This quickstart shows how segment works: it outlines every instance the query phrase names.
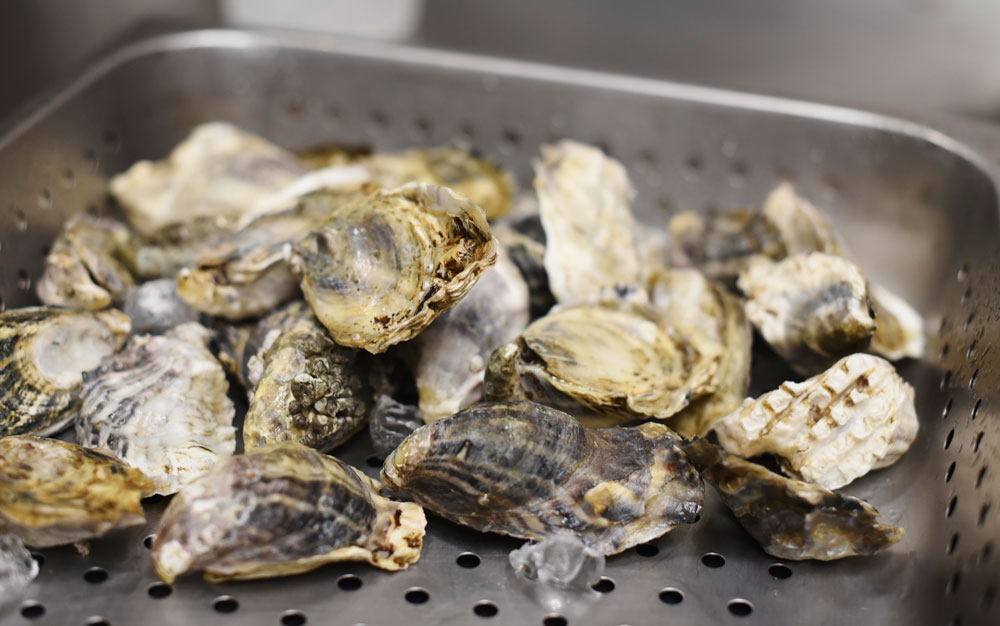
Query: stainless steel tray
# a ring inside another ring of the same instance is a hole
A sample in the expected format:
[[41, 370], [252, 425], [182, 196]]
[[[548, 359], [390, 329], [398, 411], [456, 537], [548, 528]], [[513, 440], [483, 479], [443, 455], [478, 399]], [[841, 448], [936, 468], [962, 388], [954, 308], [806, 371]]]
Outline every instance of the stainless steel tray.
[[[628, 166], [639, 192], [638, 214], [650, 226], [662, 225], [674, 210], [757, 204], [778, 179], [790, 179], [828, 211], [869, 273], [915, 303], [930, 321], [927, 359], [902, 365], [901, 371], [915, 386], [923, 431], [899, 464], [862, 479], [846, 491], [868, 499], [908, 531], [904, 540], [885, 555], [830, 563], [777, 563], [754, 544], [712, 496], [699, 524], [676, 530], [653, 544], [608, 560], [609, 590], [593, 603], [568, 605], [556, 618], [510, 580], [506, 554], [517, 542], [477, 534], [432, 517], [421, 563], [406, 572], [391, 574], [358, 564], [328, 566], [311, 574], [271, 581], [211, 585], [191, 576], [168, 588], [157, 585], [142, 541], [150, 529], [135, 529], [94, 542], [88, 558], [67, 547], [40, 552], [45, 562], [24, 603], [0, 617], [0, 625], [49, 624], [70, 625], [293, 624], [402, 624], [617, 625], [734, 623], [781, 624], [1000, 624], [1000, 602], [994, 600], [1000, 580], [1000, 384], [1000, 240], [996, 130], [950, 121], [926, 125], [857, 111], [654, 81], [447, 53], [288, 34], [204, 31], [157, 38], [125, 48], [96, 66], [0, 137], [0, 306], [16, 307], [34, 303], [31, 287], [50, 239], [68, 214], [104, 201], [106, 179], [140, 158], [161, 156], [196, 123], [223, 118], [296, 149], [330, 140], [390, 147], [464, 140], [505, 163], [527, 184], [530, 160], [541, 142], [563, 135], [601, 144]], [[374, 474], [367, 438], [361, 435], [337, 454]], [[754, 372], [757, 390], [775, 383], [782, 373], [761, 366]], [[721, 568], [703, 564], [706, 553], [723, 555]], [[164, 503], [147, 506], [154, 523]]]

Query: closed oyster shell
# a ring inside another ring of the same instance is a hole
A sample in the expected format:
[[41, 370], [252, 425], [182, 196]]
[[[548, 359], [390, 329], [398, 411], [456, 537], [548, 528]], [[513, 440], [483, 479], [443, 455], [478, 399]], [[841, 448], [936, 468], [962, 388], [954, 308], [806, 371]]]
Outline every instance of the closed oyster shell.
[[79, 215], [70, 219], [54, 242], [45, 260], [45, 266], [36, 286], [36, 294], [44, 304], [78, 307], [90, 310], [101, 310], [120, 300], [124, 291], [136, 283], [126, 262], [131, 251], [136, 245], [135, 237], [125, 225], [110, 219]]
[[79, 402], [83, 372], [98, 366], [103, 358], [117, 351], [126, 340], [130, 326], [128, 317], [116, 310], [108, 310], [97, 313], [53, 307], [30, 307], [0, 313], [0, 436], [33, 433], [41, 435], [58, 432], [71, 420]]
[[119, 353], [103, 361], [101, 366], [85, 374], [82, 401], [75, 424], [79, 444], [92, 448], [106, 449], [148, 476], [155, 486], [155, 493], [166, 495], [174, 493], [214, 466], [220, 459], [235, 453], [234, 405], [227, 395], [228, 386], [223, 369], [207, 348], [212, 333], [194, 322], [179, 326], [162, 336], [133, 336]]
[[414, 369], [420, 409], [424, 420], [428, 422], [449, 416], [480, 399], [487, 361], [495, 348], [515, 339], [528, 323], [528, 289], [520, 273], [503, 249], [498, 247], [497, 263], [485, 270], [477, 283], [461, 301], [426, 328], [416, 339], [418, 356]]
[[787, 256], [787, 248], [778, 228], [768, 217], [755, 211], [741, 209], [722, 213], [701, 214], [691, 211], [680, 212], [671, 219], [668, 228], [671, 238], [670, 257], [673, 264], [680, 267], [694, 267], [700, 270], [709, 278], [720, 281], [728, 286], [733, 285], [741, 270], [754, 261], [764, 259], [779, 260]]
[[909, 357], [918, 359], [923, 356], [926, 345], [926, 337], [924, 331], [924, 322], [922, 316], [905, 301], [879, 284], [869, 283], [869, 299], [877, 325], [870, 347], [871, 351], [893, 361]]
[[859, 269], [843, 258], [822, 253], [790, 256], [777, 263], [765, 262], [755, 263], [741, 273], [738, 285], [747, 298], [745, 308], [747, 316], [768, 343], [800, 374], [811, 375], [823, 370], [839, 357], [867, 348], [877, 326], [869, 305], [867, 285]]
[[854, 354], [842, 359], [825, 372], [799, 383], [788, 382], [756, 399], [746, 399], [741, 407], [714, 425], [720, 444], [729, 452], [747, 457], [768, 453], [778, 456], [784, 470], [795, 476], [829, 489], [836, 489], [873, 470], [891, 465], [903, 455], [915, 439], [919, 426], [915, 410], [913, 388], [901, 379], [891, 364], [880, 357], [867, 354]]
[[388, 488], [407, 492], [417, 503], [450, 520], [479, 530], [530, 539], [541, 539], [554, 532], [570, 532], [601, 553], [613, 554], [663, 535], [678, 524], [695, 522], [703, 503], [703, 483], [680, 449], [680, 438], [664, 425], [649, 423], [636, 427], [589, 429], [565, 413], [529, 402], [479, 404], [446, 419], [421, 427], [400, 444], [383, 466], [382, 479]]
[[544, 261], [551, 289], [559, 304], [574, 304], [627, 295], [643, 299], [643, 267], [637, 228], [630, 206], [635, 194], [624, 167], [595, 147], [567, 140], [543, 146], [540, 159], [535, 162], [535, 185], [546, 242]]
[[124, 173], [114, 177], [110, 183], [110, 190], [123, 208], [132, 226], [143, 235], [149, 236], [167, 225], [185, 222], [202, 217], [237, 217], [252, 209], [256, 201], [288, 184], [306, 171], [292, 154], [258, 137], [223, 122], [201, 124], [161, 162], [139, 161]]
[[365, 425], [371, 405], [371, 393], [361, 376], [364, 366], [360, 363], [358, 351], [336, 345], [305, 302], [298, 301], [261, 321], [255, 335], [260, 337], [260, 347], [247, 363], [247, 375], [251, 397], [243, 428], [244, 443], [247, 449], [281, 441], [294, 441], [322, 451], [327, 451], [344, 442]]
[[0, 437], [0, 533], [13, 533], [31, 547], [46, 547], [66, 544], [101, 536], [114, 529], [138, 525], [145, 522], [140, 499], [151, 494], [153, 485], [141, 472], [106, 454], [57, 440], [27, 436]]
[[740, 523], [768, 554], [782, 559], [797, 560], [812, 559], [826, 561], [853, 556], [875, 554], [898, 542], [903, 537], [903, 529], [878, 522], [879, 513], [869, 503], [856, 498], [835, 493], [816, 485], [783, 477], [758, 465], [728, 454], [704, 439], [683, 446], [687, 457], [715, 489]]
[[392, 345], [413, 338], [440, 315], [455, 305], [473, 286], [482, 272], [496, 261], [496, 245], [482, 211], [468, 199], [440, 186], [411, 184], [394, 191], [384, 191], [337, 206], [326, 223], [293, 246], [292, 262], [307, 300], [336, 343], [380, 354]]
[[245, 455], [231, 457], [179, 493], [167, 508], [157, 528], [150, 558], [158, 575], [169, 583], [186, 572], [203, 570], [210, 581], [252, 579], [300, 574], [335, 561], [363, 561], [390, 571], [404, 569], [419, 559], [426, 520], [422, 509], [415, 504], [393, 502], [378, 494], [379, 484], [332, 457], [293, 442], [283, 442], [249, 450]]

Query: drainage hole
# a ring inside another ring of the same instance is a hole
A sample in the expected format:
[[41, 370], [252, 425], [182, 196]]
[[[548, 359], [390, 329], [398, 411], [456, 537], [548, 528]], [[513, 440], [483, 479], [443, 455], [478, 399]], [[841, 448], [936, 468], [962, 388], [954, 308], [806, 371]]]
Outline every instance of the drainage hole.
[[951, 517], [956, 509], [957, 503], [957, 495], [951, 498], [947, 507], [946, 512], [946, 517]]
[[482, 601], [473, 606], [473, 611], [478, 617], [489, 618], [496, 616], [499, 612], [498, 608], [494, 603], [487, 601]]
[[147, 549], [151, 549], [156, 535], [147, 535], [143, 540], [143, 546]]
[[169, 584], [163, 583], [154, 583], [148, 587], [147, 592], [149, 596], [156, 599], [160, 599], [168, 597], [172, 592], [172, 588]]
[[429, 594], [425, 589], [419, 588], [410, 588], [405, 594], [406, 601], [412, 604], [423, 604], [429, 601]]
[[551, 615], [544, 618], [543, 622], [543, 626], [567, 626], [568, 622], [564, 617], [557, 615]]
[[947, 554], [952, 555], [957, 548], [960, 538], [958, 533], [954, 533], [950, 539], [947, 546]]
[[222, 613], [226, 613], [226, 614], [235, 612], [240, 607], [236, 599], [230, 596], [218, 596], [213, 602], [213, 607], [216, 612]]
[[647, 543], [639, 544], [635, 547], [636, 553], [644, 557], [653, 557], [659, 554], [659, 549], [656, 545]]
[[658, 595], [660, 601], [666, 604], [673, 605], [681, 603], [684, 598], [683, 594], [680, 590], [673, 588], [664, 588]]
[[787, 566], [783, 564], [773, 564], [768, 569], [769, 574], [776, 579], [786, 579], [792, 577], [792, 570]]
[[742, 599], [734, 599], [729, 602], [727, 606], [730, 613], [735, 616], [742, 617], [749, 616], [753, 611], [753, 607], [750, 602]]
[[340, 577], [337, 581], [337, 584], [340, 589], [347, 591], [354, 591], [360, 589], [363, 584], [361, 579], [354, 575], [349, 574]]
[[704, 565], [711, 568], [722, 568], [725, 564], [725, 558], [721, 555], [717, 553], [707, 553], [702, 556], [701, 560]]
[[466, 552], [458, 555], [455, 562], [462, 568], [470, 569], [478, 567], [481, 563], [481, 559], [476, 553]]
[[605, 577], [601, 577], [598, 582], [591, 586], [593, 589], [601, 593], [608, 593], [612, 592], [615, 588], [615, 584], [613, 580], [609, 578]]
[[45, 614], [45, 608], [41, 603], [35, 602], [27, 602], [21, 605], [20, 614], [27, 619], [37, 619], [41, 617]]
[[381, 468], [383, 464], [382, 459], [375, 455], [369, 455], [365, 460], [366, 465], [373, 468]]
[[289, 610], [281, 614], [280, 623], [283, 626], [303, 626], [308, 622], [305, 614], [299, 611]]
[[956, 468], [956, 462], [952, 462], [949, 466], [946, 471], [945, 482], [950, 482], [953, 476], [954, 472]]
[[93, 584], [97, 584], [102, 583], [108, 579], [109, 575], [107, 571], [99, 567], [92, 567], [85, 572], [83, 577], [86, 582]]
[[84, 626], [111, 626], [110, 622], [104, 618], [99, 616], [95, 616], [87, 619]]

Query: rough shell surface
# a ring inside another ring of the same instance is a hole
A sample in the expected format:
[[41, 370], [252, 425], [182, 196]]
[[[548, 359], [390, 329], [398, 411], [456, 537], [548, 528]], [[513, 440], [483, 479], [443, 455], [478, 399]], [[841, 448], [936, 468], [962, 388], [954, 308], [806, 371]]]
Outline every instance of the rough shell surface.
[[632, 294], [641, 299], [643, 293], [643, 268], [636, 225], [630, 206], [635, 194], [622, 164], [607, 156], [598, 148], [567, 140], [543, 146], [540, 159], [535, 162], [535, 184], [541, 219], [546, 238], [544, 259], [551, 290], [560, 304], [573, 304]]
[[192, 266], [202, 251], [215, 245], [237, 229], [236, 219], [205, 216], [180, 223], [167, 225], [141, 241], [136, 247], [131, 262], [137, 276], [147, 280], [161, 278], [174, 278], [182, 269]]
[[779, 558], [793, 560], [812, 559], [826, 561], [853, 556], [875, 554], [898, 542], [903, 537], [903, 529], [878, 522], [879, 513], [869, 503], [856, 498], [835, 493], [816, 485], [787, 478], [738, 457], [732, 456], [705, 440], [699, 440], [683, 447], [687, 456], [719, 494], [740, 523], [767, 553]]
[[392, 502], [378, 494], [378, 484], [336, 459], [293, 442], [283, 442], [249, 450], [245, 455], [230, 457], [172, 499], [157, 528], [151, 555], [157, 574], [168, 583], [186, 572], [203, 570], [209, 580], [249, 579], [300, 574], [334, 561], [363, 561], [390, 571], [404, 569], [419, 559], [426, 521], [422, 509], [415, 504]]
[[782, 240], [780, 231], [767, 217], [755, 211], [745, 210], [735, 210], [724, 213], [702, 214], [691, 211], [680, 212], [671, 219], [668, 228], [671, 238], [671, 261], [675, 266], [699, 268], [709, 278], [721, 281], [728, 286], [733, 284], [742, 269], [751, 261], [762, 259], [780, 260], [787, 255], [787, 248]]
[[66, 544], [101, 536], [114, 529], [138, 525], [145, 522], [140, 499], [151, 494], [153, 485], [141, 472], [104, 453], [57, 440], [27, 436], [0, 437], [0, 533], [13, 533], [31, 547], [46, 547]]
[[48, 434], [60, 431], [72, 417], [79, 403], [83, 373], [98, 366], [103, 358], [117, 351], [125, 341], [131, 327], [128, 318], [116, 309], [96, 313], [55, 307], [31, 307], [0, 313], [0, 436], [30, 433]]
[[768, 343], [800, 374], [809, 375], [822, 371], [838, 358], [867, 348], [875, 331], [876, 323], [869, 305], [867, 284], [858, 267], [843, 258], [822, 253], [791, 256], [777, 263], [763, 262], [755, 263], [741, 273], [738, 285], [747, 298], [745, 308], [747, 316]]
[[447, 419], [436, 421], [413, 432], [383, 464], [382, 478], [387, 487], [408, 493], [417, 503], [450, 520], [479, 530], [538, 540], [554, 532], [570, 532], [601, 553], [614, 554], [636, 544], [657, 538], [680, 524], [695, 521], [703, 503], [703, 484], [679, 448], [680, 438], [664, 425], [649, 423], [636, 427], [589, 429], [565, 413], [530, 402], [477, 404]]
[[294, 245], [292, 263], [307, 301], [338, 344], [380, 354], [392, 345], [412, 338], [467, 294], [484, 270], [496, 261], [496, 245], [481, 209], [465, 198], [445, 188], [412, 183], [394, 191], [384, 191], [338, 206], [325, 224]]
[[799, 195], [789, 183], [782, 183], [769, 193], [762, 207], [762, 214], [777, 228], [788, 255], [803, 254], [814, 252], [822, 252], [835, 255], [842, 253], [841, 246], [827, 220], [817, 208], [805, 198]]
[[920, 359], [923, 355], [926, 345], [926, 336], [924, 332], [924, 322], [922, 316], [905, 301], [877, 283], [869, 283], [869, 300], [873, 310], [877, 326], [870, 345], [870, 350], [892, 361], [908, 358]]
[[369, 427], [371, 439], [376, 453], [382, 457], [388, 456], [410, 434], [425, 423], [417, 405], [400, 402], [385, 394], [380, 394], [377, 398], [371, 413], [371, 418]]
[[424, 419], [429, 422], [449, 416], [479, 400], [482, 395], [482, 385], [488, 359], [495, 348], [515, 339], [528, 323], [529, 308], [528, 289], [518, 269], [504, 250], [498, 246], [498, 263], [484, 271], [480, 279], [464, 298], [450, 310], [437, 319], [416, 338], [418, 356], [414, 370], [419, 400], [419, 407]]
[[197, 321], [199, 315], [177, 296], [176, 281], [169, 277], [146, 282], [140, 285], [127, 289], [124, 295], [123, 311], [132, 320], [132, 333], [137, 334], [162, 334], [181, 324]]
[[82, 401], [75, 423], [78, 442], [87, 447], [108, 450], [132, 467], [142, 471], [155, 485], [156, 493], [166, 495], [174, 493], [214, 466], [220, 459], [235, 453], [234, 405], [227, 395], [228, 385], [222, 367], [206, 347], [212, 334], [198, 323], [187, 323], [161, 336], [145, 335], [132, 337], [119, 353], [103, 361], [100, 367], [85, 374]]
[[322, 451], [327, 451], [346, 441], [366, 423], [371, 405], [371, 392], [366, 385], [362, 374], [366, 366], [360, 362], [358, 351], [336, 345], [305, 302], [297, 301], [261, 321], [256, 334], [261, 337], [259, 349], [248, 361], [247, 382], [251, 397], [243, 428], [244, 445], [248, 448], [284, 441], [294, 441]]
[[914, 389], [900, 378], [890, 363], [874, 355], [854, 354], [839, 361], [827, 371], [800, 383], [788, 382], [756, 399], [747, 399], [740, 408], [716, 423], [714, 427], [721, 445], [729, 452], [747, 457], [768, 453], [778, 456], [784, 469], [795, 476], [829, 489], [836, 489], [873, 470], [891, 465], [903, 455], [915, 439], [919, 427], [914, 405]]
[[110, 181], [110, 190], [123, 208], [132, 226], [143, 235], [149, 236], [167, 225], [185, 222], [201, 217], [237, 217], [249, 210], [263, 197], [280, 189], [306, 171], [292, 154], [258, 137], [223, 122], [201, 124], [163, 160], [158, 162], [140, 161]]

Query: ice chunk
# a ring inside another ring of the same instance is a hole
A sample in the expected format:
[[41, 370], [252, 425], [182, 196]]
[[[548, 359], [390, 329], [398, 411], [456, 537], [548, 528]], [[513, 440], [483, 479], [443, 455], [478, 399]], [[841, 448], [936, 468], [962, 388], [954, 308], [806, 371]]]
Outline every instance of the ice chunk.
[[519, 579], [528, 583], [533, 594], [542, 605], [551, 610], [559, 611], [577, 604], [582, 600], [593, 599], [600, 595], [591, 587], [598, 582], [605, 568], [605, 558], [603, 554], [587, 546], [576, 536], [569, 534], [553, 534], [536, 543], [529, 542], [509, 553], [509, 561]]
[[176, 280], [171, 277], [147, 282], [137, 287], [129, 288], [125, 294], [124, 312], [132, 319], [132, 329], [134, 334], [161, 334], [186, 322], [197, 321], [197, 312], [187, 306], [179, 297], [176, 290]]
[[17, 599], [23, 590], [38, 574], [38, 565], [20, 539], [14, 535], [0, 534], [0, 609]]

